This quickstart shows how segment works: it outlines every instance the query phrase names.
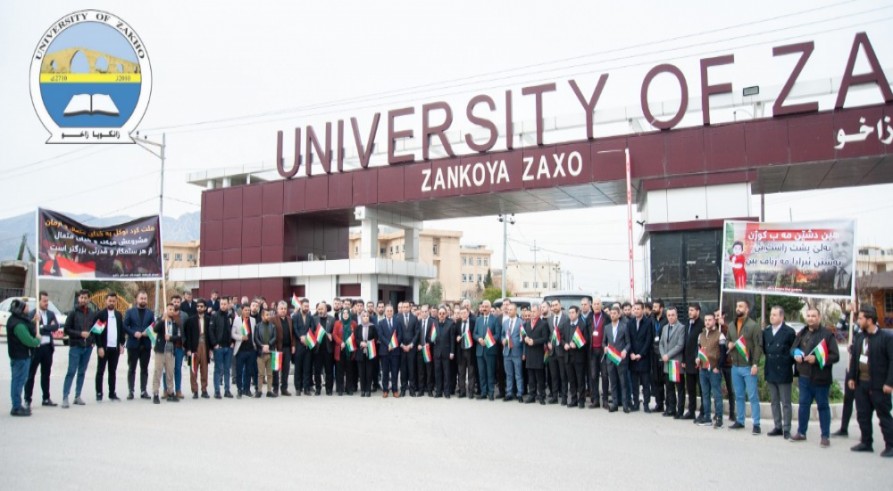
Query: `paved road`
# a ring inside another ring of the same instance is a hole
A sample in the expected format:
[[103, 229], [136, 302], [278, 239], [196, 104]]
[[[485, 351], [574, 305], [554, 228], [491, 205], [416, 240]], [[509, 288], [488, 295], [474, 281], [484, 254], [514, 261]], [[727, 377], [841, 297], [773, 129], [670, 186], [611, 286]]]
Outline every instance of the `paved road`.
[[[145, 401], [94, 402], [91, 378], [97, 363], [91, 359], [85, 391], [88, 406], [67, 409], [35, 407], [32, 418], [8, 417], [9, 371], [5, 345], [0, 344], [0, 409], [0, 473], [3, 489], [93, 488], [117, 483], [133, 489], [203, 487], [208, 489], [308, 487], [430, 489], [530, 489], [536, 487], [575, 489], [620, 486], [636, 489], [750, 488], [890, 489], [893, 461], [877, 456], [849, 452], [856, 439], [833, 440], [831, 449], [819, 449], [816, 425], [810, 428], [808, 444], [794, 444], [778, 439], [727, 430], [715, 430], [643, 413], [629, 414], [488, 401], [338, 397], [310, 397], [249, 400], [189, 400], [157, 406]], [[58, 401], [68, 352], [60, 347], [56, 351], [52, 391]], [[118, 377], [126, 388], [126, 371], [122, 365]], [[859, 434], [854, 421], [850, 431]]]

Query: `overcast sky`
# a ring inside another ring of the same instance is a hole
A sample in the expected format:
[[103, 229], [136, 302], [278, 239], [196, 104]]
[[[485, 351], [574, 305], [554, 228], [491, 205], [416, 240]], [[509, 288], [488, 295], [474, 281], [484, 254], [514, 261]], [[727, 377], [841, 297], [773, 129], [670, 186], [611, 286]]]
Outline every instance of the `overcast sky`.
[[[772, 59], [771, 47], [814, 39], [817, 46], [800, 79], [834, 84], [842, 75], [855, 32], [866, 31], [888, 77], [893, 76], [893, 1], [754, 1], [718, 8], [715, 1], [662, 2], [536, 1], [441, 2], [221, 2], [175, 1], [134, 2], [92, 1], [90, 7], [118, 14], [140, 34], [151, 60], [154, 77], [151, 102], [140, 127], [155, 139], [165, 130], [168, 143], [165, 214], [174, 216], [198, 210], [201, 189], [186, 183], [187, 174], [198, 170], [245, 165], [274, 165], [276, 131], [357, 116], [367, 122], [369, 113], [445, 99], [460, 109], [474, 93], [498, 94], [544, 80], [565, 84], [564, 94], [548, 104], [547, 114], [557, 116], [580, 112], [565, 80], [575, 78], [590, 88], [601, 73], [611, 73], [599, 108], [637, 108], [641, 78], [654, 64], [675, 62], [687, 76], [692, 98], [699, 94], [698, 59], [733, 52], [736, 64], [710, 72], [731, 81], [735, 89], [760, 84], [762, 93], [778, 91], [795, 59]], [[68, 1], [9, 1], [4, 2], [0, 31], [0, 111], [0, 171], [4, 176], [2, 217], [18, 215], [40, 206], [73, 213], [146, 215], [158, 212], [159, 160], [135, 146], [53, 146], [44, 144], [48, 135], [34, 113], [29, 95], [28, 72], [32, 54], [44, 30], [75, 7]], [[531, 261], [533, 240], [542, 249], [537, 258], [557, 260], [574, 273], [574, 286], [601, 293], [616, 293], [626, 281], [625, 207], [614, 207], [517, 216], [510, 233], [508, 257]], [[768, 221], [858, 217], [858, 243], [893, 246], [889, 198], [891, 185], [766, 196], [766, 217]], [[502, 259], [502, 239], [495, 216], [427, 223], [428, 227], [464, 230], [463, 242], [492, 247], [496, 266]], [[567, 233], [582, 222], [600, 224], [605, 233], [569, 240]], [[679, 95], [666, 80], [655, 81], [651, 98], [671, 101]], [[848, 106], [881, 102], [876, 90], [848, 98]], [[834, 93], [819, 98], [822, 111], [831, 108]], [[637, 275], [641, 281], [643, 248], [637, 247]], [[682, 125], [698, 124], [700, 113], [691, 113]], [[518, 109], [515, 119], [530, 120], [530, 110]], [[720, 120], [733, 118], [729, 112], [715, 116]]]

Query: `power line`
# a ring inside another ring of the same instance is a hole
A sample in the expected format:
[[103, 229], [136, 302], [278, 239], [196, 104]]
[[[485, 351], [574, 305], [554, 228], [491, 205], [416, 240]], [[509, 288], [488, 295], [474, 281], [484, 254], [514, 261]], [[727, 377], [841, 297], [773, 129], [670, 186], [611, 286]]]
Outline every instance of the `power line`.
[[[540, 250], [546, 252], [550, 252], [558, 255], [583, 259], [596, 261], [613, 262], [625, 263], [628, 262], [628, 259], [619, 259], [603, 258], [583, 255], [571, 253], [564, 252], [552, 249], [544, 248], [537, 248]], [[509, 239], [510, 242], [515, 242], [527, 246], [531, 246], [531, 244], [522, 242], [515, 239]]]
[[[283, 109], [238, 116], [149, 128], [143, 131], [178, 130], [206, 126], [235, 121], [254, 119], [293, 113], [299, 113], [320, 108], [344, 106], [348, 104], [418, 93], [424, 89], [437, 87], [437, 90], [447, 90], [457, 87], [508, 79], [590, 65], [597, 66], [610, 61], [623, 60], [706, 45], [726, 42], [733, 39], [750, 38], [755, 36], [789, 30], [865, 14], [893, 7], [885, 6], [854, 13], [835, 16], [831, 18], [731, 37], [709, 41], [703, 41], [679, 47], [661, 49], [585, 63], [511, 75], [504, 73], [551, 65], [574, 60], [626, 51], [656, 44], [675, 41], [773, 21], [779, 19], [811, 13], [853, 2], [853, 0], [843, 2], [726, 27], [639, 44], [546, 62], [438, 82], [385, 91], [364, 95]], [[499, 74], [499, 77], [471, 82], [465, 81]], [[223, 126], [223, 128], [245, 125], [244, 124]], [[267, 121], [274, 122], [283, 118]]]

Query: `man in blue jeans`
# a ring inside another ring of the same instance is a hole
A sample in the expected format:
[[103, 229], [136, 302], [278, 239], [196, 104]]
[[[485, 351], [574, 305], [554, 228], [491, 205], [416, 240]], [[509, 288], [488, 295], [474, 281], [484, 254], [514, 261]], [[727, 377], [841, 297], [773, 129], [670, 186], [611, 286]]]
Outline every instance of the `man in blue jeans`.
[[[233, 397], [230, 391], [230, 383], [232, 360], [233, 355], [232, 348], [233, 341], [232, 334], [233, 319], [229, 316], [229, 303], [228, 298], [224, 297], [219, 300], [220, 307], [213, 315], [210, 330], [211, 347], [214, 361], [214, 371], [213, 375], [215, 395], [216, 399]], [[223, 382], [225, 393], [221, 396], [221, 382]]]
[[760, 408], [757, 391], [757, 377], [759, 369], [759, 363], [762, 356], [762, 332], [754, 320], [749, 317], [750, 305], [747, 300], [741, 300], [736, 303], [736, 319], [728, 327], [728, 355], [731, 359], [732, 369], [732, 381], [738, 409], [736, 421], [729, 429], [735, 430], [744, 428], [745, 418], [745, 395], [750, 402], [753, 427], [752, 434], [760, 435]]
[[[11, 315], [7, 322], [7, 343], [12, 375], [11, 386], [12, 416], [31, 416], [30, 408], [22, 407], [22, 393], [28, 377], [32, 354], [32, 350], [38, 348], [40, 341], [31, 334], [34, 330], [34, 325], [28, 318], [28, 307], [26, 302], [16, 299], [11, 302], [10, 311]], [[39, 320], [39, 315], [34, 317]]]
[[[703, 316], [704, 329], [700, 334], [698, 340], [699, 351], [696, 360], [699, 370], [699, 376], [702, 398], [703, 415], [694, 422], [700, 426], [712, 426], [716, 429], [723, 427], [723, 404], [720, 386], [722, 381], [721, 367], [725, 364], [725, 351], [720, 348], [722, 333], [718, 328], [714, 314], [708, 313]], [[713, 420], [711, 420], [711, 397], [714, 402], [715, 412]], [[707, 359], [703, 360], [702, 352]]]
[[[829, 393], [832, 380], [832, 365], [839, 361], [839, 351], [835, 337], [830, 331], [820, 325], [820, 315], [817, 309], [811, 308], [806, 313], [807, 328], [800, 331], [796, 337], [792, 350], [799, 375], [799, 408], [797, 433], [791, 437], [791, 442], [801, 442], [806, 440], [806, 434], [813, 400], [817, 403], [821, 436], [820, 445], [824, 448], [830, 447], [830, 418]], [[824, 356], [824, 362], [819, 358]]]
[[78, 306], [68, 314], [65, 324], [65, 331], [69, 338], [69, 351], [68, 368], [63, 387], [63, 402], [61, 407], [65, 409], [69, 408], [69, 396], [73, 380], [77, 374], [74, 405], [86, 405], [81, 398], [81, 393], [87, 368], [92, 352], [94, 340], [90, 333], [93, 316], [88, 307], [90, 293], [86, 290], [80, 290], [78, 294]]

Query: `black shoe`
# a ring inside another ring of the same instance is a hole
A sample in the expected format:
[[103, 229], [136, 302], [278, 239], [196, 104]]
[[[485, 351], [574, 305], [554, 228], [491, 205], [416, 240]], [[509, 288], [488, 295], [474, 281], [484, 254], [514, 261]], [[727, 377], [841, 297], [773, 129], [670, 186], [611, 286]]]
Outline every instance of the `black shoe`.
[[508, 402], [514, 400], [514, 397], [510, 395], [508, 395], [503, 398], [503, 402]]
[[562, 398], [560, 401], [560, 403], [562, 406], [566, 406], [567, 405], [567, 401], [566, 398]]
[[58, 405], [55, 403], [50, 399], [47, 399], [42, 402], [42, 406], [47, 407], [55, 407]]
[[645, 405], [643, 409], [643, 412], [647, 414], [653, 413], [652, 412], [652, 411], [648, 405]]
[[237, 399], [241, 399], [243, 395], [241, 391], [238, 391], [236, 397]]
[[744, 425], [739, 423], [737, 421], [730, 425], [729, 428], [731, 430], [736, 430], [745, 428], [745, 426]]
[[761, 434], [761, 430], [760, 426], [753, 426], [752, 433], [752, 435], [757, 435]]
[[485, 396], [481, 394], [479, 394], [474, 398], [477, 400], [481, 400], [485, 399]]
[[672, 412], [666, 411], [662, 413], [662, 416], [667, 417], [671, 417], [675, 415]]
[[466, 397], [466, 396], [465, 392], [459, 392], [458, 397], [459, 398], [461, 399]]
[[536, 399], [532, 396], [528, 395], [524, 400], [524, 403], [529, 404], [534, 403]]
[[492, 402], [493, 401], [495, 401], [495, 397], [492, 393], [488, 395], [488, 400]]
[[288, 396], [292, 396], [291, 391], [290, 393], [287, 389], [283, 389], [280, 391], [280, 395], [288, 397]]
[[440, 393], [436, 393], [434, 396], [434, 398], [441, 398], [442, 396], [442, 394]]
[[663, 413], [664, 411], [664, 405], [662, 404], [657, 404], [653, 411], [655, 412], [659, 412]]
[[201, 396], [201, 397], [205, 399], [209, 399], [210, 397], [208, 392], [206, 391], [202, 391]]
[[140, 398], [146, 400], [150, 400], [151, 398], [148, 393], [144, 391], [143, 393], [142, 391]]
[[444, 398], [446, 399], [450, 399], [450, 397], [451, 397], [449, 393], [445, 393], [447, 394], [444, 394]]
[[119, 402], [122, 400], [114, 393], [113, 393], [108, 396], [109, 401]]
[[673, 417], [674, 420], [681, 420], [682, 418], [682, 416], [678, 414], [674, 414]]
[[609, 411], [611, 413], [617, 412], [618, 411], [618, 407], [616, 406], [610, 406]]
[[784, 432], [779, 428], [774, 428], [773, 430], [767, 433], [767, 436], [773, 437], [778, 436], [782, 436]]
[[99, 402], [101, 402], [103, 399], [103, 394], [101, 393], [97, 393], [96, 397], [96, 401]]
[[269, 391], [266, 393], [266, 397], [269, 398], [275, 398], [279, 395], [271, 391]]
[[887, 447], [884, 451], [880, 453], [880, 456], [883, 457], [888, 458], [893, 457], [893, 447]]
[[224, 398], [233, 398], [233, 396], [231, 392], [229, 391], [225, 391], [224, 396]]
[[155, 395], [152, 399], [154, 404], [160, 404], [160, 399], [158, 395]]
[[215, 392], [214, 398], [220, 400], [218, 399], [222, 399], [222, 397], [220, 393], [219, 392]]
[[685, 420], [694, 420], [695, 418], [695, 416], [690, 412], [685, 412], [685, 414], [684, 415], [680, 417], [680, 419]]
[[31, 413], [27, 411], [26, 411], [24, 407], [19, 407], [21, 408], [12, 409], [10, 413], [11, 416], [18, 417], [26, 417], [31, 415]]
[[630, 411], [633, 412], [637, 412], [640, 410], [640, 406], [638, 403], [634, 403], [630, 408]]
[[848, 430], [846, 429], [841, 429], [831, 434], [831, 436], [836, 437], [848, 437]]
[[791, 435], [790, 431], [785, 431], [783, 435], [783, 437], [785, 440], [789, 440], [791, 439]]
[[256, 391], [254, 395], [254, 398], [260, 398], [262, 397], [262, 393], [260, 391]]
[[193, 393], [192, 399], [197, 399], [199, 398], [199, 394], [197, 393]]
[[558, 403], [558, 399], [555, 397], [550, 397], [548, 400], [548, 404], [556, 404]]
[[127, 395], [127, 400], [133, 400], [134, 398], [134, 394], [133, 392], [129, 392], [128, 397]]
[[698, 420], [696, 424], [699, 426], [711, 426], [714, 424], [713, 423], [710, 418], [705, 418], [703, 417]]
[[852, 447], [851, 446], [851, 451], [856, 452], [873, 452], [873, 448], [871, 445], [864, 443], [860, 442], [860, 443]]

